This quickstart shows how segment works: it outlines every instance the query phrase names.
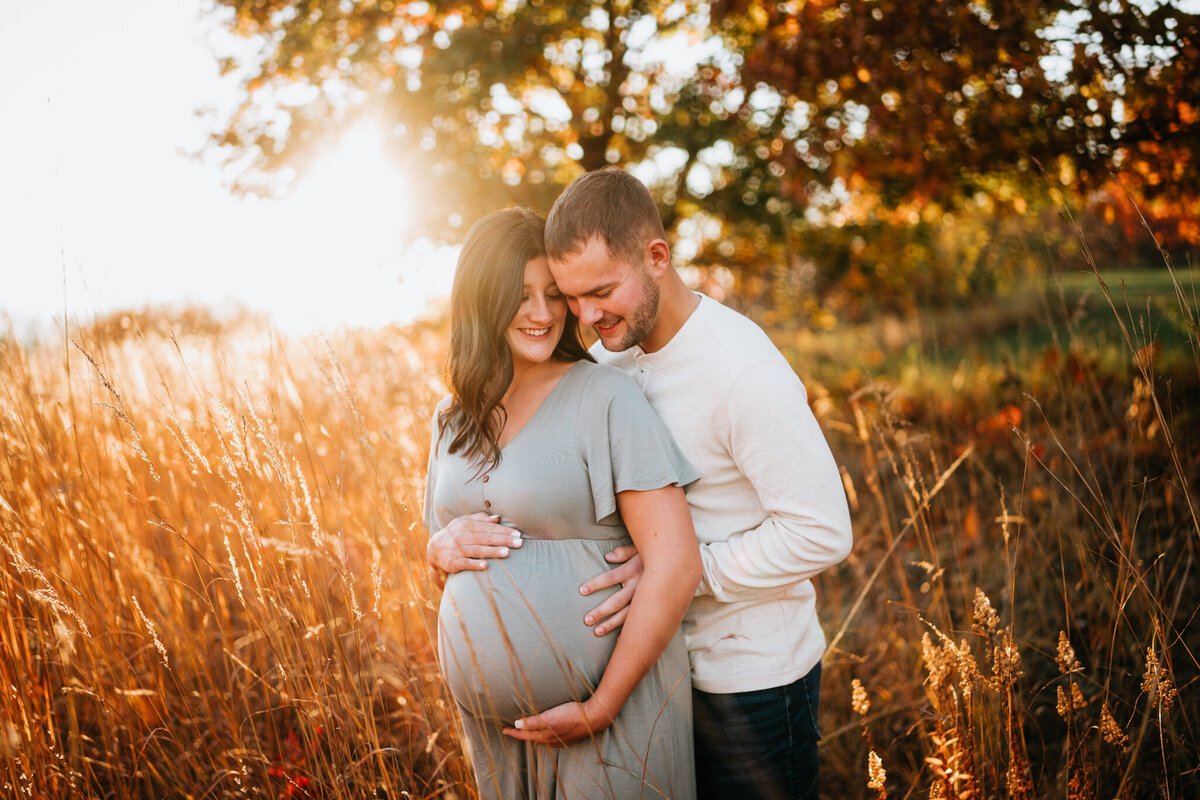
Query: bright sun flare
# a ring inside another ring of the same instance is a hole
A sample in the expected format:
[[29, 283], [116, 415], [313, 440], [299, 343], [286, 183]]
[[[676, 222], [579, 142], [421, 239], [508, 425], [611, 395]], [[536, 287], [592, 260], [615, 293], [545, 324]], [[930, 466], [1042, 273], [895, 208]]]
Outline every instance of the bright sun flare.
[[372, 326], [411, 320], [428, 311], [437, 299], [448, 294], [457, 248], [437, 247], [427, 241], [412, 241], [415, 233], [407, 226], [411, 208], [416, 200], [411, 182], [385, 155], [378, 130], [364, 125], [351, 130], [299, 180], [291, 197], [277, 202], [279, 227], [262, 235], [284, 238], [293, 245], [286, 248], [291, 262], [284, 267], [285, 285], [270, 301], [271, 316], [284, 328], [330, 327], [335, 325]]

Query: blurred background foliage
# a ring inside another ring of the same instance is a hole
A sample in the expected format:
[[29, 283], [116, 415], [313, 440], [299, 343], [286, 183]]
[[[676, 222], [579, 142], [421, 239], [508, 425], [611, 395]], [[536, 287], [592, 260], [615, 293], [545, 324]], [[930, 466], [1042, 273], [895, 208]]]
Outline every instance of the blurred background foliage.
[[[853, 321], [878, 310], [906, 313], [1010, 288], [1046, 264], [1069, 265], [1077, 237], [1055, 218], [1065, 206], [1117, 265], [1160, 260], [1157, 245], [1186, 260], [1199, 244], [1200, 16], [1179, 3], [1078, 0], [913, 3], [732, 0], [701, 2], [549, 0], [219, 0], [213, 13], [252, 47], [223, 59], [223, 69], [240, 76], [241, 104], [228, 117], [214, 118], [210, 148], [224, 156], [237, 192], [283, 192], [320, 148], [355, 124], [373, 125], [421, 198], [409, 230], [453, 242], [483, 213], [517, 203], [545, 213], [562, 187], [582, 172], [613, 163], [633, 168], [656, 192], [680, 263], [692, 265], [701, 284], [763, 314]], [[1146, 237], [1138, 208], [1155, 235]]]

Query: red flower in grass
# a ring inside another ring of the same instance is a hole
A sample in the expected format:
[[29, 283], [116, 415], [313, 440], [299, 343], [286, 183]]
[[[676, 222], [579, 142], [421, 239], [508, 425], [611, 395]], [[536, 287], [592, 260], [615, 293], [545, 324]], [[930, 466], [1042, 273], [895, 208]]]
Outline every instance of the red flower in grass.
[[[294, 731], [289, 730], [283, 743], [283, 752], [275, 756], [268, 770], [269, 777], [287, 781], [278, 796], [282, 800], [286, 798], [298, 798], [302, 800], [316, 800], [320, 795], [318, 788], [303, 770], [308, 758], [307, 752]], [[320, 736], [321, 730], [318, 726], [316, 733]]]

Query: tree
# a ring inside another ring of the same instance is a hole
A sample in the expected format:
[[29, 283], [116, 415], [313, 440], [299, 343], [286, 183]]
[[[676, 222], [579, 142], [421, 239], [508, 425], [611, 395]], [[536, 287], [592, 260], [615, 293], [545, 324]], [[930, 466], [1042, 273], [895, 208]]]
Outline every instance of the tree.
[[[713, 17], [733, 48], [745, 55], [738, 79], [746, 91], [762, 95], [748, 119], [759, 118], [755, 139], [738, 149], [746, 158], [731, 185], [753, 181], [765, 166], [779, 178], [775, 195], [801, 209], [823, 204], [847, 218], [899, 214], [900, 222], [932, 204], [954, 208], [980, 191], [995, 194], [995, 176], [1039, 175], [1038, 163], [1079, 196], [1100, 189], [1115, 171], [1150, 199], [1164, 192], [1194, 200], [1200, 181], [1196, 156], [1200, 138], [1197, 103], [1200, 92], [1200, 17], [1167, 3], [1084, 0], [999, 0], [987, 3], [906, 3], [895, 0], [869, 2], [718, 0]], [[994, 198], [1020, 212], [1027, 203], [1024, 193], [1006, 191]]]
[[521, 203], [546, 211], [560, 189], [580, 172], [610, 163], [637, 163], [657, 146], [658, 120], [671, 115], [684, 84], [642, 51], [651, 38], [698, 32], [702, 22], [663, 0], [619, 0], [615, 2], [528, 0], [437, 0], [408, 3], [336, 0], [219, 0], [233, 12], [227, 19], [229, 29], [260, 44], [252, 59], [226, 59], [225, 68], [243, 73], [243, 100], [211, 141], [232, 162], [243, 164], [234, 188], [239, 191], [265, 191], [283, 167], [302, 167], [317, 145], [356, 121], [369, 120], [381, 130], [389, 148], [425, 195], [420, 223], [435, 236], [456, 238], [466, 222], [505, 204]]
[[[457, 238], [470, 220], [505, 204], [520, 203], [546, 211], [560, 188], [582, 171], [607, 164], [656, 164], [662, 171], [656, 185], [667, 226], [699, 246], [696, 263], [733, 268], [742, 291], [778, 306], [800, 292], [852, 285], [864, 293], [905, 287], [952, 295], [987, 289], [1012, 263], [998, 242], [1019, 240], [1022, 214], [1037, 228], [1052, 185], [1112, 217], [1120, 199], [1112, 172], [1180, 242], [1200, 242], [1197, 147], [1200, 18], [1168, 3], [1077, 0], [905, 3], [900, 0], [716, 0], [715, 5], [666, 0], [422, 0], [220, 0], [229, 29], [260, 44], [255, 56], [225, 64], [243, 75], [243, 102], [214, 135], [213, 145], [242, 167], [236, 189], [260, 190], [284, 167], [302, 167], [315, 146], [356, 120], [372, 120], [424, 195], [416, 225], [438, 238]], [[657, 46], [686, 36], [694, 71], [671, 70]]]
[[[894, 0], [872, 2], [717, 0], [712, 25], [741, 59], [735, 73], [719, 76], [723, 95], [738, 97], [729, 158], [720, 166], [702, 205], [723, 220], [723, 231], [700, 256], [700, 262], [735, 266], [746, 290], [779, 307], [805, 289], [824, 293], [835, 287], [902, 306], [990, 290], [1035, 259], [1024, 239], [1043, 235], [1045, 209], [1055, 206], [1054, 189], [1113, 218], [1116, 203], [1129, 204], [1110, 180], [1113, 172], [1177, 243], [1200, 242], [1196, 118], [1198, 17], [1166, 4], [1127, 4], [1081, 0], [904, 3]], [[1061, 238], [1052, 234], [1046, 244], [1057, 250]]]

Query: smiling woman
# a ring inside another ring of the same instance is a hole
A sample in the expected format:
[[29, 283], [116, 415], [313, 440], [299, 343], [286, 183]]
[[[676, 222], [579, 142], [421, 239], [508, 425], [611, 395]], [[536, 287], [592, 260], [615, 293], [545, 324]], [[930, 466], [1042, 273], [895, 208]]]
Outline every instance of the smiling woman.
[[[577, 797], [694, 796], [689, 692], [679, 687], [687, 682], [688, 664], [679, 624], [700, 577], [699, 555], [682, 489], [698, 478], [630, 377], [595, 363], [579, 341], [578, 323], [550, 274], [543, 249], [543, 220], [524, 208], [491, 213], [471, 227], [461, 254], [451, 300], [451, 331], [447, 373], [451, 392], [435, 412], [426, 485], [425, 513], [431, 564], [449, 573], [439, 608], [439, 654], [476, 773], [480, 797], [495, 800]], [[646, 567], [619, 637], [611, 630], [598, 637], [583, 620], [598, 596], [582, 596], [578, 585], [605, 569], [607, 552], [635, 543]], [[530, 714], [559, 725], [524, 728]], [[492, 567], [477, 559], [493, 548], [497, 551]]]
[[529, 261], [525, 267], [523, 293], [520, 306], [506, 332], [505, 337], [513, 358], [514, 371], [544, 361], [552, 355], [557, 348], [567, 316], [567, 302], [555, 283], [545, 256], [540, 256]]

